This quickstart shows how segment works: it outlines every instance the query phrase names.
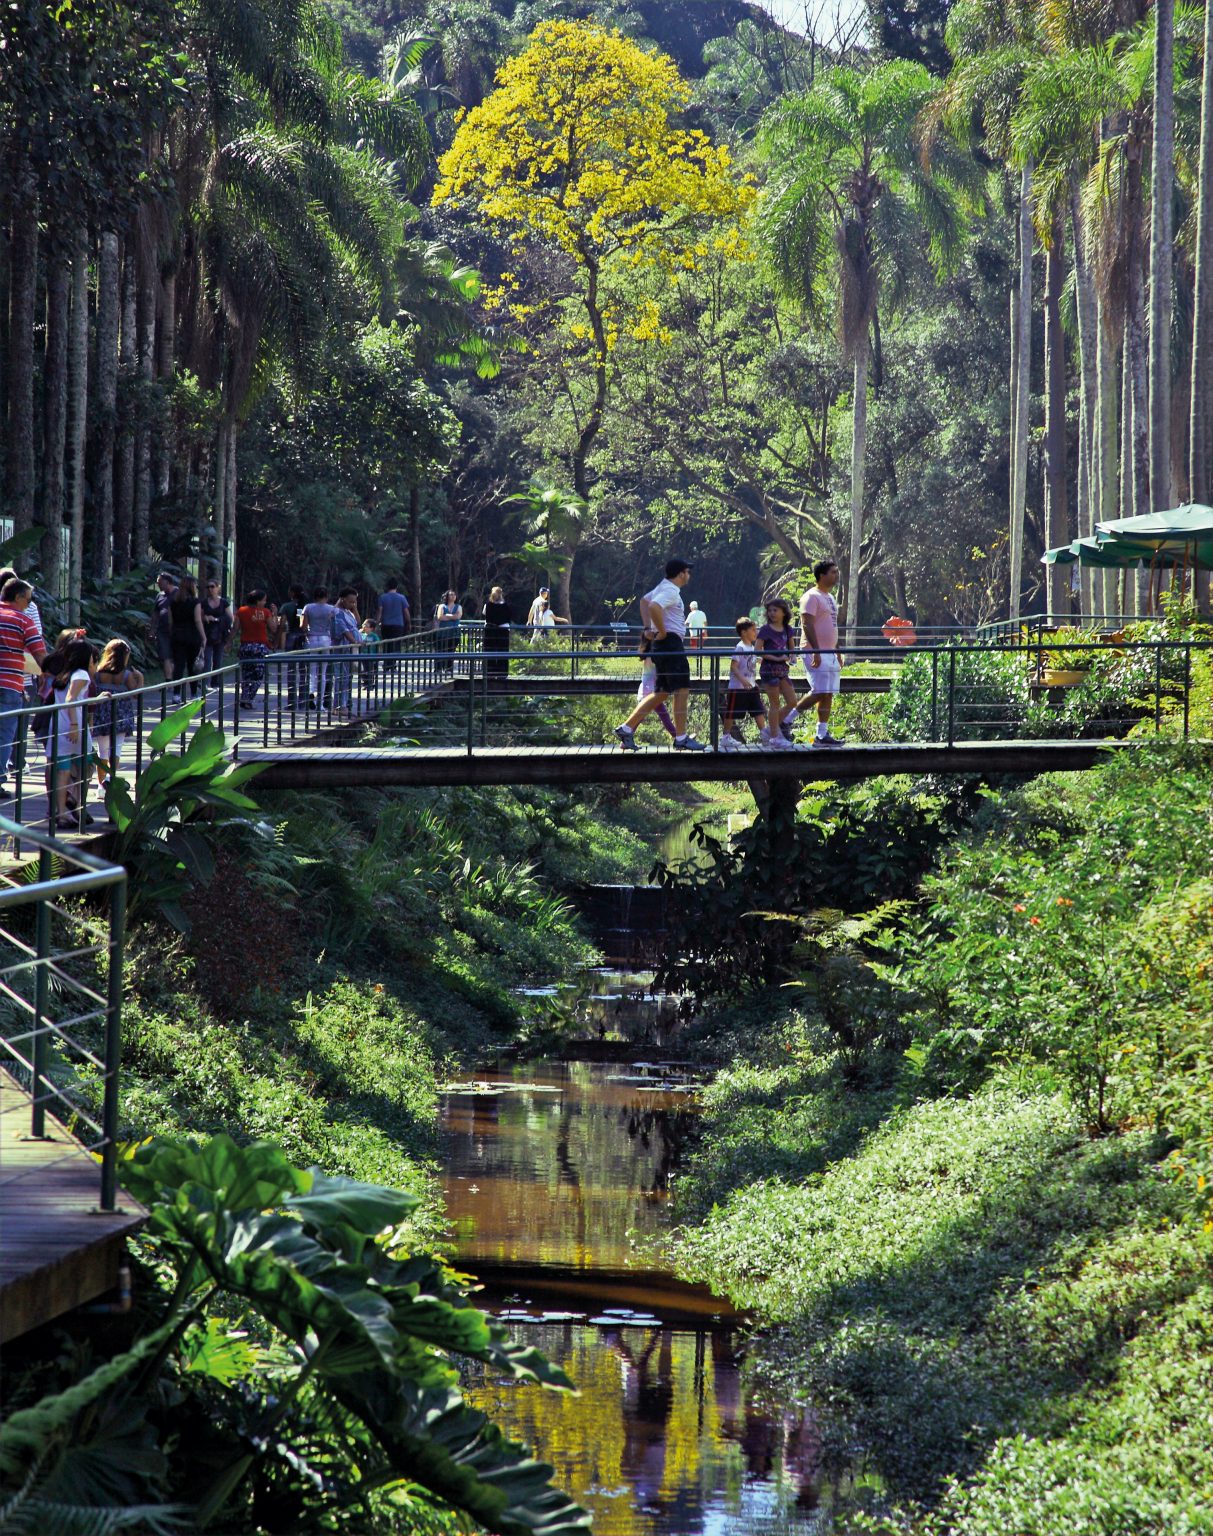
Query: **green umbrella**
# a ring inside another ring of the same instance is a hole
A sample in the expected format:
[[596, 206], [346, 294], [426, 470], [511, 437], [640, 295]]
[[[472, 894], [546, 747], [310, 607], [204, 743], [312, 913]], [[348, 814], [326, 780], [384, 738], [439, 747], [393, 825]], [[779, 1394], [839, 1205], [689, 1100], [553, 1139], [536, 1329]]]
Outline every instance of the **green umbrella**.
[[1126, 542], [1118, 538], [1101, 542], [1096, 538], [1089, 537], [1075, 540], [1070, 544], [1045, 551], [1041, 562], [1052, 565], [1069, 565], [1077, 562], [1086, 567], [1119, 569], [1152, 559], [1156, 552], [1150, 547]]
[[1176, 563], [1213, 570], [1213, 507], [1196, 504], [1187, 504], [1171, 510], [1096, 524], [1096, 538], [1102, 544], [1122, 540], [1148, 547], [1151, 551], [1176, 557]]

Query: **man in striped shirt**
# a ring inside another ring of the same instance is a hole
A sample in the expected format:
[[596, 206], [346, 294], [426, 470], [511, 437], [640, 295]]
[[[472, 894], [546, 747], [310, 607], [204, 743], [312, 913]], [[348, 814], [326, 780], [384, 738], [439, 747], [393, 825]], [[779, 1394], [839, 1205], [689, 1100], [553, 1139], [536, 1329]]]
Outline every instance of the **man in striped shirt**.
[[[19, 712], [24, 704], [24, 656], [27, 651], [40, 661], [46, 654], [40, 626], [28, 612], [33, 594], [31, 584], [13, 576], [0, 587], [0, 780], [6, 780], [19, 721]], [[0, 793], [8, 794], [7, 785], [0, 782]]]

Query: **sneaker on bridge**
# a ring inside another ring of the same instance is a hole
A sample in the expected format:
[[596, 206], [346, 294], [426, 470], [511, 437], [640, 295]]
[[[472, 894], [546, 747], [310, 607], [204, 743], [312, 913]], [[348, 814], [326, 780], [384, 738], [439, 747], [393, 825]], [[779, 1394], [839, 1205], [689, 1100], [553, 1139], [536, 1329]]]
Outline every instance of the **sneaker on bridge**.
[[828, 730], [825, 735], [815, 737], [811, 744], [812, 748], [835, 747], [844, 745], [846, 738], [836, 737], [831, 733]]
[[634, 731], [625, 725], [620, 725], [614, 728], [614, 734], [625, 751], [639, 751]]
[[676, 737], [673, 744], [675, 750], [703, 752], [707, 750], [706, 745], [688, 734], [681, 737]]

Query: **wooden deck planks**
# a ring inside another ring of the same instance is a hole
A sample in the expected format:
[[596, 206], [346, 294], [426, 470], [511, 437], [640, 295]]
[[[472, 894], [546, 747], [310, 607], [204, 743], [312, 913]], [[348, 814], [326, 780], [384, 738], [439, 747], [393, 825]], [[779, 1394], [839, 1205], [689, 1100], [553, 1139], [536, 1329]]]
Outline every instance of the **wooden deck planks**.
[[30, 1135], [30, 1098], [7, 1071], [0, 1067], [0, 1344], [114, 1289], [128, 1236], [146, 1219], [141, 1206], [120, 1193], [118, 1210], [110, 1214], [98, 1210], [100, 1167], [63, 1126], [47, 1115], [47, 1137], [36, 1140]]

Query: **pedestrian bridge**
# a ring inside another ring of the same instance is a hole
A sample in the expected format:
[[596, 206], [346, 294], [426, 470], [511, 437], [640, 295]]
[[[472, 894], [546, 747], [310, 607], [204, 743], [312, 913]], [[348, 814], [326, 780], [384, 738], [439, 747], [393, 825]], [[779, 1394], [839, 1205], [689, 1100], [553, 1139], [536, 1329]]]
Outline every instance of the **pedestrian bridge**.
[[[819, 750], [803, 740], [790, 750], [759, 751], [752, 725], [747, 748], [719, 751], [731, 647], [707, 648], [691, 653], [690, 729], [709, 750], [677, 752], [655, 716], [640, 727], [637, 752], [624, 752], [612, 741], [612, 728], [627, 714], [639, 677], [638, 657], [613, 637], [597, 648], [529, 648], [506, 655], [441, 648], [436, 635], [411, 636], [406, 649], [282, 653], [266, 658], [255, 695], [237, 663], [191, 682], [205, 696], [196, 719], [169, 750], [184, 752], [205, 721], [221, 726], [232, 757], [262, 766], [259, 782], [265, 789], [379, 786], [525, 786], [733, 781], [769, 782], [849, 780], [897, 774], [1026, 774], [1087, 769], [1134, 726], [1187, 736], [1190, 730], [1193, 660], [1208, 641], [1119, 642], [1114, 653], [1126, 676], [1125, 699], [1083, 726], [1083, 739], [1074, 740], [1064, 727], [1065, 689], [1054, 685], [1046, 636], [1030, 638], [923, 646], [909, 657], [885, 645], [850, 654], [836, 714], [848, 744]], [[45, 758], [63, 712], [44, 706], [22, 712], [15, 784], [0, 801], [0, 815], [21, 826], [48, 826]], [[162, 724], [184, 697], [169, 683], [156, 683], [129, 697], [131, 728], [121, 750], [120, 772], [136, 783], [164, 744]], [[95, 837], [107, 830], [100, 796], [93, 787], [91, 808], [72, 811], [75, 827], [57, 826], [58, 835]], [[884, 696], [904, 667], [912, 667], [892, 701], [899, 741], [885, 740]], [[84, 704], [93, 736], [108, 728], [106, 698]], [[1071, 665], [1080, 652], [1108, 654], [1105, 643], [1065, 644]]]

